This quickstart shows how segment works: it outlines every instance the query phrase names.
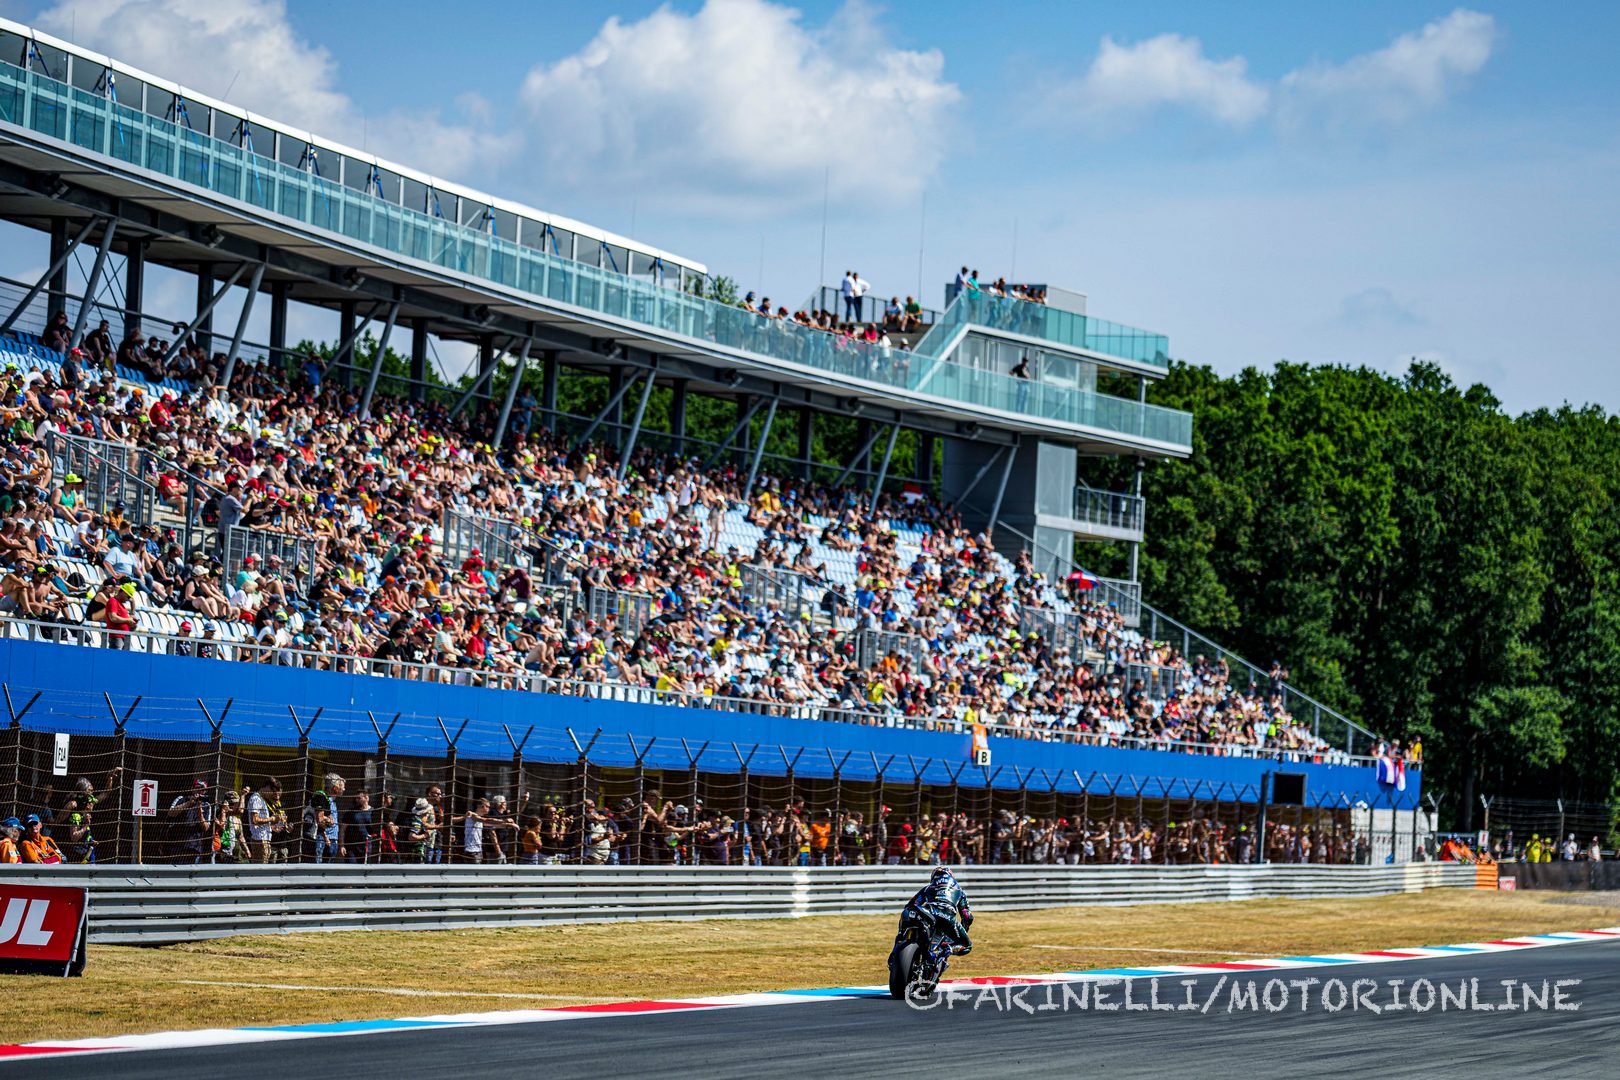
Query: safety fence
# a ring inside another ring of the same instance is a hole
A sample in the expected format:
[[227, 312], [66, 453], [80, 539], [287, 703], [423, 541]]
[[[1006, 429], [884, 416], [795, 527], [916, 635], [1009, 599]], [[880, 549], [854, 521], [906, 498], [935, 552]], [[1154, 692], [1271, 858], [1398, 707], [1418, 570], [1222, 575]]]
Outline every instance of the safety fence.
[[[645, 739], [562, 728], [506, 732], [502, 755], [466, 752], [467, 721], [247, 702], [128, 698], [89, 693], [18, 696], [4, 688], [14, 724], [0, 732], [0, 807], [20, 819], [37, 814], [72, 863], [306, 862], [441, 863], [464, 857], [469, 811], [493, 819], [479, 853], [488, 860], [640, 864], [879, 864], [892, 859], [923, 864], [941, 855], [965, 863], [1194, 863], [1263, 860], [1338, 864], [1406, 861], [1431, 846], [1431, 820], [1411, 796], [1391, 791], [1372, 797], [1324, 788], [1270, 806], [1261, 785], [999, 766], [869, 753], [777, 744]], [[317, 815], [329, 776], [344, 780], [330, 850]], [[250, 805], [257, 794], [265, 800], [264, 832], [250, 841]], [[399, 753], [430, 738], [443, 749], [438, 754]], [[520, 838], [533, 827], [533, 847]]]
[[[43, 869], [8, 867], [3, 874], [8, 883], [82, 885], [90, 890], [90, 942], [100, 944], [165, 944], [238, 935], [355, 929], [384, 930], [479, 928], [597, 922], [708, 918], [792, 918], [817, 915], [894, 914], [923, 880], [918, 869], [897, 867], [820, 868], [718, 867], [653, 868], [485, 867], [271, 867], [147, 867], [135, 872], [113, 867]], [[1079, 905], [1229, 901], [1281, 897], [1347, 897], [1476, 886], [1476, 867], [1451, 864], [1422, 864], [1396, 867], [1312, 866], [1126, 867], [966, 867], [958, 873], [978, 912]]]

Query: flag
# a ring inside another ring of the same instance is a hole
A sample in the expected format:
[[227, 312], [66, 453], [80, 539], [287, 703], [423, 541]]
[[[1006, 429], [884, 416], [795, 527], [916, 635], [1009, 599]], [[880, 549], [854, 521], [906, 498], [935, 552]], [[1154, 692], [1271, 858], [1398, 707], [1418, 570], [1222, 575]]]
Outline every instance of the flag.
[[1398, 758], [1393, 762], [1394, 780], [1394, 784], [1397, 791], [1404, 791], [1406, 788], [1406, 780], [1404, 760]]
[[1077, 569], [1071, 577], [1071, 581], [1078, 590], [1089, 590], [1097, 588], [1101, 582], [1098, 577], [1083, 569]]

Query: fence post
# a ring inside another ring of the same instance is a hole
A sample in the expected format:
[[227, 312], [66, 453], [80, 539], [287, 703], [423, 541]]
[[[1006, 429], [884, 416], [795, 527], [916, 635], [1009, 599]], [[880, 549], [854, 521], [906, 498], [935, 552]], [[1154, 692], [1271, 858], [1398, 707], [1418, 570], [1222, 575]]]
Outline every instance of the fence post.
[[444, 802], [443, 820], [437, 821], [435, 826], [442, 834], [438, 849], [440, 863], [450, 863], [454, 845], [453, 822], [456, 798], [457, 760], [457, 745], [468, 721], [464, 719], [454, 737], [450, 736], [441, 716], [434, 717], [447, 744], [446, 765], [448, 776], [446, 796]]
[[[211, 796], [213, 800], [211, 811], [213, 818], [208, 824], [214, 825], [223, 807], [223, 797], [221, 793], [221, 777], [223, 769], [223, 745], [222, 734], [224, 722], [234, 701], [229, 698], [217, 721], [200, 697], [196, 701], [211, 729], [211, 744], [214, 760]], [[211, 863], [216, 861], [210, 844], [203, 853], [206, 860]]]
[[[20, 817], [20, 780], [22, 749], [22, 720], [40, 698], [42, 691], [36, 691], [20, 712], [14, 708], [8, 684], [0, 684], [10, 719], [9, 728], [12, 744], [12, 777], [11, 782], [10, 817]], [[117, 716], [115, 711], [114, 718], [116, 723]]]
[[750, 796], [748, 766], [760, 746], [756, 743], [745, 758], [741, 753], [733, 740], [731, 746], [739, 764], [741, 795], [741, 803], [738, 820], [739, 853], [742, 865], [753, 865], [752, 859], [758, 858], [763, 861], [762, 852], [755, 850], [758, 839], [754, 834], [751, 818], [749, 814]]
[[286, 707], [299, 733], [298, 745], [300, 778], [299, 835], [300, 861], [313, 860], [314, 846], [305, 829], [304, 821], [310, 801], [311, 763], [309, 754], [310, 744], [309, 735], [325, 708], [318, 708], [306, 726], [301, 722], [294, 707], [290, 704]]
[[[784, 762], [787, 782], [787, 801], [790, 807], [796, 795], [795, 770], [797, 762], [804, 752], [804, 748], [799, 748], [790, 762], [785, 753], [785, 749], [779, 745], [778, 750]], [[793, 852], [793, 858], [797, 858], [797, 852]]]
[[926, 759], [923, 765], [919, 770], [913, 757], [908, 753], [908, 759], [914, 774], [914, 792], [915, 812], [918, 820], [913, 822], [914, 835], [921, 828], [923, 813], [922, 807], [923, 791], [922, 775], [932, 762], [932, 758]]
[[885, 797], [885, 777], [887, 768], [892, 764], [896, 755], [892, 753], [882, 765], [878, 765], [875, 753], [869, 751], [876, 774], [875, 819], [872, 832], [874, 845], [877, 849], [872, 861], [872, 865], [885, 865], [890, 826], [884, 810], [887, 804]]
[[635, 835], [635, 861], [637, 865], [641, 864], [645, 855], [644, 846], [645, 794], [645, 773], [644, 762], [646, 754], [656, 741], [656, 737], [650, 738], [646, 747], [638, 749], [632, 735], [626, 733], [626, 737], [631, 749], [635, 762], [636, 814]]
[[382, 862], [382, 846], [380, 842], [389, 825], [389, 817], [393, 816], [393, 809], [389, 804], [389, 747], [388, 740], [401, 715], [398, 711], [386, 730], [381, 729], [371, 711], [367, 710], [366, 714], [374, 730], [377, 740], [378, 777], [379, 781], [373, 812], [374, 828], [379, 841], [376, 845], [368, 845], [366, 861]]
[[597, 729], [587, 742], [582, 746], [570, 727], [565, 729], [578, 754], [577, 767], [578, 798], [575, 805], [578, 837], [577, 860], [580, 864], [584, 863], [589, 835], [589, 830], [585, 818], [585, 804], [588, 781], [588, 754], [601, 734], [601, 728]]
[[841, 770], [852, 751], [846, 751], [843, 757], [835, 762], [831, 749], [825, 749], [833, 772], [833, 806], [832, 810], [833, 834], [829, 842], [831, 849], [826, 855], [829, 860], [827, 865], [838, 865], [841, 834], [842, 795]]
[[[138, 695], [121, 715], [114, 706], [108, 693], [104, 692], [103, 697], [114, 725], [114, 736], [118, 743], [119, 765], [119, 793], [121, 806], [124, 789], [122, 778], [127, 740], [126, 731], [128, 721], [144, 697]], [[131, 841], [134, 862], [141, 862], [139, 830], [142, 823], [131, 816], [131, 827], [134, 834]], [[114, 860], [121, 854], [123, 830], [123, 815], [119, 814], [116, 819], [117, 823]], [[22, 714], [16, 714], [15, 719], [19, 722], [38, 697], [37, 692]], [[18, 758], [20, 763], [20, 741]]]
[[[503, 840], [496, 836], [497, 849], [506, 855], [506, 862], [517, 866], [523, 823], [516, 816], [516, 810], [525, 806], [524, 761], [522, 751], [534, 729], [532, 724], [522, 740], [514, 740], [508, 726], [503, 722], [502, 727], [513, 750], [512, 764], [515, 784], [510, 805], [515, 824], [514, 832]], [[522, 374], [518, 372], [514, 377]]]
[[[956, 818], [960, 811], [960, 801], [959, 776], [968, 763], [964, 761], [959, 763], [953, 772], [947, 763], [946, 769], [950, 779], [951, 801], [951, 808], [945, 831], [941, 835], [938, 842], [943, 844], [948, 836], [953, 835], [956, 828]], [[942, 854], [950, 856], [954, 860], [957, 854], [952, 843]]]

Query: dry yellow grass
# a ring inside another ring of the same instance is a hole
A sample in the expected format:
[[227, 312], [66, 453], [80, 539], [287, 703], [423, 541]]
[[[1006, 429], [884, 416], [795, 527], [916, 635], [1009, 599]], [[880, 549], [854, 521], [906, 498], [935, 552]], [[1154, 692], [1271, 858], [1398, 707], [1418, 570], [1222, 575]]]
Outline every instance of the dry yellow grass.
[[[174, 1029], [355, 1019], [545, 1007], [584, 1001], [880, 983], [895, 919], [874, 916], [773, 920], [676, 922], [443, 932], [356, 932], [246, 937], [160, 948], [92, 947], [86, 977], [74, 980], [0, 976], [0, 993], [9, 1005], [0, 1016], [0, 1041], [8, 1043]], [[1573, 905], [1552, 894], [1439, 891], [1355, 900], [1261, 900], [1242, 903], [1067, 908], [982, 914], [974, 927], [975, 952], [953, 965], [953, 975], [1006, 974], [1446, 943], [1620, 924], [1620, 899]]]

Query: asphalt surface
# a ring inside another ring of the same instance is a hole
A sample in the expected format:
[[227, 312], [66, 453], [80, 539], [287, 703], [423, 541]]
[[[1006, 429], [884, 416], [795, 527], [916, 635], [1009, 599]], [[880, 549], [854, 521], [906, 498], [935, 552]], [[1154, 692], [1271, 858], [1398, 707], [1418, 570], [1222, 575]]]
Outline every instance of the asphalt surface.
[[[1206, 1011], [1081, 1011], [1074, 1002], [1030, 1015], [1013, 1005], [967, 1002], [922, 1012], [884, 998], [571, 1021], [395, 1033], [15, 1062], [0, 1069], [6, 1077], [118, 1077], [122, 1080], [273, 1073], [286, 1076], [649, 1076], [756, 1077], [769, 1073], [799, 1077], [1051, 1077], [1062, 1076], [1242, 1078], [1321, 1076], [1620, 1077], [1620, 944], [1619, 940], [1379, 964], [1341, 964], [1288, 971], [1231, 972], [1197, 977], [1190, 993], [1199, 1006], [1214, 993], [1213, 1005]], [[1543, 980], [1582, 980], [1563, 991], [1578, 1011], [1442, 1011], [1373, 1013], [1360, 1006], [1328, 1013], [1312, 986], [1309, 1008], [1301, 1012], [1297, 988], [1283, 1011], [1228, 1009], [1233, 990], [1253, 981], [1260, 996], [1269, 979], [1379, 980], [1366, 1000], [1385, 1005], [1392, 1001], [1387, 979], [1404, 979], [1403, 996], [1418, 978], [1457, 987], [1477, 978], [1477, 1000], [1487, 1004], [1505, 1001], [1502, 978], [1530, 982], [1539, 995]], [[1160, 980], [1160, 1004], [1184, 1002], [1189, 991], [1177, 977]], [[1064, 1001], [1061, 988], [1028, 990], [1022, 999], [1030, 1006]], [[1133, 1003], [1148, 999], [1147, 979], [1133, 981]], [[1122, 984], [1108, 990], [1108, 1003], [1123, 1002]]]

